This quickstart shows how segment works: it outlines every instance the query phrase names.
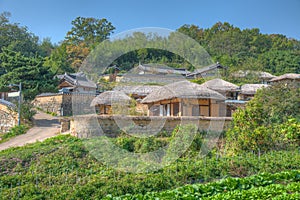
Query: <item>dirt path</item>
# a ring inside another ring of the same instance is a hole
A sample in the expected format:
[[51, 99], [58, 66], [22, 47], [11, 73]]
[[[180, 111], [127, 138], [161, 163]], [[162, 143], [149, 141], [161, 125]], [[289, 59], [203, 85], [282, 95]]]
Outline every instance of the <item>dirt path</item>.
[[20, 135], [7, 141], [7, 142], [0, 144], [0, 151], [6, 149], [10, 147], [22, 146], [29, 143], [33, 143], [37, 141], [42, 141], [48, 138], [56, 135], [60, 130], [60, 124], [58, 118], [41, 112], [37, 110], [37, 114], [34, 117], [34, 125], [26, 134]]

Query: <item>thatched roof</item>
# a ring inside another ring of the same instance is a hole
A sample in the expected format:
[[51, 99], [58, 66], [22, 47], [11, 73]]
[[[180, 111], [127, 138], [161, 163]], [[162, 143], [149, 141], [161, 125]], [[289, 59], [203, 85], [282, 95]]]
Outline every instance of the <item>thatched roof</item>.
[[245, 84], [241, 86], [241, 92], [240, 92], [241, 94], [254, 95], [257, 91], [257, 90], [262, 88], [264, 87], [268, 87], [268, 85], [264, 84]]
[[287, 74], [282, 75], [274, 78], [269, 81], [273, 82], [285, 80], [300, 80], [300, 74], [291, 73], [287, 73]]
[[169, 84], [162, 87], [158, 90], [156, 90], [151, 93], [142, 100], [142, 103], [150, 103], [159, 101], [164, 100], [172, 99], [176, 98], [189, 99], [225, 99], [224, 96], [217, 92], [213, 91], [198, 84], [189, 82], [189, 81], [184, 80], [186, 81], [182, 81], [174, 83]]
[[91, 103], [91, 106], [100, 105], [111, 105], [114, 103], [122, 103], [129, 104], [129, 103], [131, 100], [131, 98], [124, 93], [120, 91], [107, 91], [102, 93], [93, 99]]
[[118, 86], [113, 89], [116, 91], [121, 91], [128, 95], [135, 95], [142, 96], [146, 96], [152, 92], [161, 88], [161, 86], [149, 85], [135, 85], [131, 86], [125, 85], [127, 86]]
[[256, 71], [248, 70], [242, 71], [244, 70], [240, 70], [232, 74], [233, 77], [242, 78], [246, 77], [247, 76], [252, 75], [264, 80], [269, 80], [276, 77], [276, 76], [273, 75], [267, 72]]
[[230, 91], [237, 91], [239, 90], [239, 86], [238, 86], [234, 84], [223, 80], [218, 78], [214, 79], [204, 82], [206, 83], [204, 83], [200, 85], [208, 88], [212, 90], [223, 92]]

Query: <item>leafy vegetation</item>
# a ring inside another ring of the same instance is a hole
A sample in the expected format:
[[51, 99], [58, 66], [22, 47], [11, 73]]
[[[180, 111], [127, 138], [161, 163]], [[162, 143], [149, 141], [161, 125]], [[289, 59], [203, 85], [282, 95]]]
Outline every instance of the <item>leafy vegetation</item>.
[[[185, 155], [172, 164], [164, 168], [154, 172], [137, 174], [118, 171], [102, 163], [94, 158], [88, 151], [80, 139], [65, 135], [61, 135], [44, 141], [22, 147], [8, 149], [0, 152], [0, 199], [19, 198], [23, 199], [30, 198], [47, 199], [51, 198], [60, 199], [89, 199], [102, 198], [110, 194], [113, 196], [120, 196], [128, 193], [133, 194], [145, 194], [148, 192], [156, 192], [173, 189], [187, 184], [204, 183], [229, 177], [244, 177], [260, 173], [274, 173], [289, 170], [299, 170], [300, 162], [300, 155], [298, 151], [275, 151], [266, 153], [259, 156], [252, 153], [245, 153], [234, 156], [228, 156], [221, 154], [212, 154], [206, 158], [192, 157]], [[138, 151], [142, 152], [152, 150], [152, 145], [146, 146], [136, 138], [134, 147]], [[111, 139], [118, 143], [122, 138]], [[281, 181], [285, 179], [289, 182], [289, 178], [284, 178], [283, 172]], [[262, 183], [261, 177], [257, 179], [258, 183]], [[292, 172], [289, 177], [294, 176]]]
[[228, 144], [229, 151], [232, 151], [232, 153], [246, 150], [247, 151], [263, 152], [272, 150], [285, 149], [295, 145], [299, 145], [300, 131], [300, 90], [298, 85], [290, 83], [291, 84], [277, 84], [261, 90], [257, 92], [256, 96], [247, 105], [245, 109], [241, 109], [236, 112], [233, 117], [233, 126], [227, 133]]
[[0, 139], [1, 137], [0, 143], [1, 143], [5, 142], [14, 137], [19, 135], [24, 134], [28, 131], [29, 127], [30, 126], [25, 125], [21, 125], [19, 126], [14, 126], [9, 132], [2, 134], [0, 134]]
[[245, 178], [237, 178], [239, 179], [230, 178], [224, 179], [220, 181], [206, 184], [199, 184], [189, 185], [171, 190], [160, 192], [151, 192], [144, 194], [126, 195], [119, 197], [114, 198], [110, 195], [108, 195], [103, 199], [110, 200], [117, 199], [119, 200], [124, 199], [128, 200], [139, 199], [270, 199], [275, 197], [279, 197], [284, 195], [285, 199], [295, 197], [300, 195], [299, 191], [300, 187], [300, 171], [286, 171], [278, 173], [272, 174], [268, 173], [264, 173]]

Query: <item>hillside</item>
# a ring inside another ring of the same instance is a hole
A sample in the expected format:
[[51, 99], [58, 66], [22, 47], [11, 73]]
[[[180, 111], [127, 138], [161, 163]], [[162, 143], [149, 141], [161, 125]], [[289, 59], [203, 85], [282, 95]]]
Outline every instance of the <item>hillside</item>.
[[[251, 153], [247, 153], [236, 156], [229, 157], [218, 154], [213, 154], [203, 159], [196, 158], [192, 152], [197, 152], [197, 145], [191, 145], [195, 149], [190, 149], [185, 155], [169, 166], [154, 172], [137, 174], [127, 173], [113, 169], [96, 160], [87, 150], [81, 140], [70, 136], [63, 135], [40, 142], [22, 147], [9, 149], [0, 152], [0, 199], [9, 199], [13, 198], [30, 199], [70, 199], [89, 199], [102, 198], [108, 195], [117, 196], [128, 194], [145, 194], [148, 192], [156, 192], [173, 189], [177, 187], [181, 187], [187, 184], [204, 183], [228, 177], [245, 177], [264, 172], [273, 173], [290, 170], [299, 170], [300, 162], [300, 154], [296, 151], [274, 151], [258, 156]], [[141, 152], [149, 149], [137, 139], [122, 136], [112, 140], [126, 149], [133, 145], [134, 151]], [[284, 176], [279, 175], [280, 182], [274, 181], [280, 184], [286, 179], [288, 185], [287, 188], [282, 190], [294, 191], [294, 189], [299, 187], [298, 181], [292, 173], [285, 178], [286, 173], [282, 173]], [[253, 180], [257, 180], [256, 186], [262, 185], [266, 186], [270, 184], [269, 182], [264, 182], [257, 176], [259, 178], [249, 178], [254, 185]], [[150, 138], [143, 140], [145, 145], [147, 141], [160, 146], [159, 138]], [[181, 189], [175, 191], [186, 191], [189, 195], [193, 194], [192, 190], [186, 188], [194, 188], [197, 186], [187, 186]], [[162, 194], [175, 194], [174, 191], [160, 193]], [[230, 189], [234, 194], [240, 190]], [[277, 177], [278, 175], [269, 175], [266, 177]], [[270, 185], [271, 189], [278, 186]], [[197, 188], [203, 188], [199, 184]], [[229, 186], [228, 187], [237, 187], [233, 185]], [[252, 188], [249, 192], [256, 189]], [[214, 182], [209, 185], [215, 185]], [[184, 192], [175, 192], [182, 194]], [[153, 148], [152, 144], [149, 148]], [[195, 139], [194, 144], [197, 143]]]

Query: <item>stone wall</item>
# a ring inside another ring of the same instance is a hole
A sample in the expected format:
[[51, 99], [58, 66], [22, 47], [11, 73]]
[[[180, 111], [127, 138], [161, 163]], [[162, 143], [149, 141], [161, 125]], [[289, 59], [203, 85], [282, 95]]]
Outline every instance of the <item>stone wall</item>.
[[[74, 106], [75, 108], [77, 113], [87, 111], [85, 112], [92, 113], [89, 105], [95, 96], [93, 95], [88, 94], [66, 93], [58, 93], [56, 94], [49, 94], [41, 95], [37, 96], [33, 102], [34, 106], [39, 108], [46, 112], [49, 112], [54, 113], [58, 116], [71, 116], [73, 113]], [[86, 109], [90, 110], [86, 111]]]
[[228, 117], [156, 117], [150, 117], [144, 116], [140, 117], [134, 116], [104, 116], [86, 115], [84, 116], [78, 116], [71, 119], [70, 124], [70, 130], [71, 134], [78, 137], [83, 138], [100, 135], [106, 135], [111, 137], [115, 137], [120, 133], [121, 129], [126, 131], [128, 133], [145, 133], [151, 135], [163, 131], [171, 133], [177, 125], [193, 124], [197, 124], [200, 130], [207, 130], [209, 127], [212, 131], [222, 129], [227, 130], [231, 122], [232, 118]]
[[0, 133], [4, 133], [8, 132], [11, 128], [17, 125], [18, 121], [18, 114], [6, 106], [2, 104], [0, 104]]
[[49, 95], [45, 95], [37, 96], [34, 100], [33, 102], [34, 106], [39, 108], [46, 112], [49, 112], [57, 114], [59, 116], [61, 116], [62, 112], [61, 114], [63, 101], [63, 94], [53, 94]]

